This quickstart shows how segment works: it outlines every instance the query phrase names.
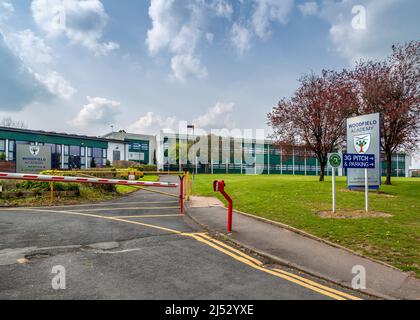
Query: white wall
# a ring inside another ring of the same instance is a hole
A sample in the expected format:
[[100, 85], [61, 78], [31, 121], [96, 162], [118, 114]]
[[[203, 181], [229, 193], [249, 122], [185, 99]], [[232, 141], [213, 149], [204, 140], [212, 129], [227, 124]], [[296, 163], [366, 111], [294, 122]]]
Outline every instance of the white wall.
[[109, 142], [108, 145], [107, 158], [111, 163], [112, 164], [114, 160], [113, 158], [113, 154], [114, 150], [116, 151], [120, 151], [120, 154], [121, 160], [127, 160], [128, 148], [124, 143]]

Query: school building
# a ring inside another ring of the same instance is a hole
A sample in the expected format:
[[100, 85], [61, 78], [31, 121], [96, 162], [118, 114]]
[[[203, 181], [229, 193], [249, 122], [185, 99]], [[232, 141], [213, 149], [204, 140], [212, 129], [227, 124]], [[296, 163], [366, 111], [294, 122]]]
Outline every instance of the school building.
[[[208, 144], [208, 155], [205, 160], [197, 149], [197, 156], [189, 160], [170, 156], [171, 150], [184, 143], [188, 148], [194, 148], [192, 142], [207, 138], [159, 132], [157, 135], [152, 135], [128, 133], [123, 130], [116, 132], [112, 132], [100, 137], [34, 130], [0, 127], [0, 171], [16, 171], [16, 151], [18, 145], [33, 145], [46, 146], [51, 149], [51, 169], [80, 169], [106, 166], [107, 160], [111, 163], [122, 160], [137, 162], [143, 164], [156, 164], [159, 170], [180, 171], [188, 171], [200, 173], [273, 174], [318, 175], [320, 169], [318, 161], [311, 151], [303, 147], [279, 146], [271, 140], [260, 141], [244, 139], [219, 137], [212, 137], [212, 143]], [[394, 154], [392, 161], [392, 176], [407, 176], [411, 157], [404, 154]], [[383, 160], [383, 174], [387, 165]]]

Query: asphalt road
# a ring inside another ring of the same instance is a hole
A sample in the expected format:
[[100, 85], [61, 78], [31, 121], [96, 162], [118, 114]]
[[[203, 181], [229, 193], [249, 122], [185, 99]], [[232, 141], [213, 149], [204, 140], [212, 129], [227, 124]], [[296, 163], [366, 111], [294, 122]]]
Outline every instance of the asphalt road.
[[[245, 253], [239, 249], [216, 240], [179, 214], [178, 199], [161, 194], [144, 191], [140, 191], [107, 203], [60, 207], [0, 209], [0, 299], [224, 299], [338, 299], [365, 298], [358, 294], [297, 272], [269, 264], [259, 257]], [[55, 290], [51, 284], [55, 275], [51, 272], [56, 265], [65, 268], [65, 289]]]

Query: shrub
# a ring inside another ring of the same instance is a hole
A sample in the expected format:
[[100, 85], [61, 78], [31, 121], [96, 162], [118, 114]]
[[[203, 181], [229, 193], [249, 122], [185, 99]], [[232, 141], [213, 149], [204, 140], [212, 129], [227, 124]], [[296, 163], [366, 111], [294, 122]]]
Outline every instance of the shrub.
[[6, 160], [6, 156], [4, 152], [1, 152], [0, 155], [0, 161], [5, 161]]
[[[48, 182], [29, 181], [25, 181], [16, 185], [17, 190], [28, 190], [40, 192], [45, 191], [49, 191], [50, 189], [50, 183]], [[78, 184], [68, 183], [60, 183], [54, 182], [54, 191], [75, 191], [79, 192], [80, 191], [79, 186]]]
[[110, 160], [106, 160], [105, 166], [108, 168], [111, 167], [111, 163]]

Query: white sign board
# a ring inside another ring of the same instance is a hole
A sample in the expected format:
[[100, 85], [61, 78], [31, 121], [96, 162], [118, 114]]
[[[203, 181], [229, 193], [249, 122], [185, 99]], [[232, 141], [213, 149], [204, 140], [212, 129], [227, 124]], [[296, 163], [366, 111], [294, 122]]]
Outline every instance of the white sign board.
[[[359, 154], [361, 155], [370, 154], [375, 156], [375, 169], [368, 169], [368, 183], [370, 188], [378, 188], [381, 183], [381, 172], [380, 135], [380, 113], [375, 114], [365, 115], [347, 119], [347, 153], [352, 154]], [[349, 188], [365, 187], [365, 175], [364, 170], [356, 169], [347, 169], [347, 182]]]
[[51, 147], [47, 146], [39, 146], [18, 144], [16, 151], [16, 169], [17, 173], [39, 173], [46, 170], [51, 170]]

